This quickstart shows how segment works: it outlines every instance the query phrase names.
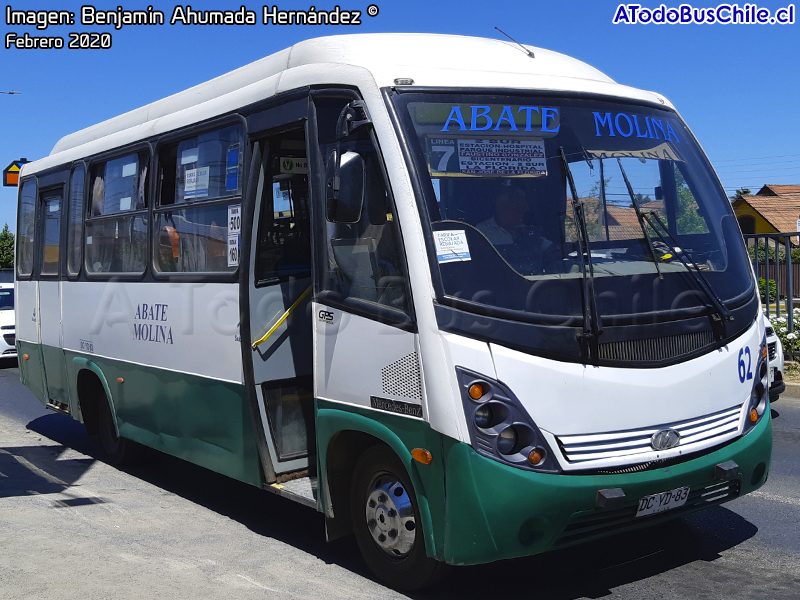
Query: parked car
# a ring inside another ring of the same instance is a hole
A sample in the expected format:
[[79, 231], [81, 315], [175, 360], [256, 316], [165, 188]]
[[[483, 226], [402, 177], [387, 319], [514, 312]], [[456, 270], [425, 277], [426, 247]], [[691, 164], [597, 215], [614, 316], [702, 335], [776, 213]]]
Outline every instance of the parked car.
[[17, 352], [15, 344], [15, 328], [14, 295], [15, 291], [13, 283], [0, 283], [0, 338], [0, 358], [12, 358], [17, 356]]
[[784, 365], [784, 356], [782, 344], [774, 329], [773, 325], [767, 317], [763, 315], [765, 325], [769, 364], [771, 371], [769, 395], [771, 403], [776, 401], [785, 390], [785, 383], [783, 379]]

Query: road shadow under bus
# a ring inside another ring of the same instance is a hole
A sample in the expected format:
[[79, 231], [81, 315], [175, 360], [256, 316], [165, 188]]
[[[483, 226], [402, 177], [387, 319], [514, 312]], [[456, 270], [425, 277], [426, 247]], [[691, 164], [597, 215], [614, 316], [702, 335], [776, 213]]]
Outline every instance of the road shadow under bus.
[[[568, 600], [609, 596], [615, 588], [661, 576], [671, 581], [670, 571], [697, 562], [710, 562], [719, 558], [721, 554], [753, 537], [759, 529], [731, 510], [718, 506], [643, 530], [618, 535], [598, 541], [535, 556], [475, 566], [450, 568], [446, 579], [432, 588], [408, 596], [417, 599], [483, 598], [492, 597]], [[144, 448], [141, 462], [122, 471], [240, 523], [259, 535], [275, 539], [362, 576], [371, 578], [352, 537], [325, 543], [324, 517], [312, 509], [174, 457]], [[87, 437], [82, 425], [63, 415], [51, 414], [30, 421], [28, 428], [66, 447], [72, 448], [97, 460], [102, 460], [97, 439]], [[726, 570], [726, 585], [735, 585], [731, 572]], [[752, 581], [742, 580], [743, 588], [752, 587]], [[679, 581], [684, 575], [672, 574]]]

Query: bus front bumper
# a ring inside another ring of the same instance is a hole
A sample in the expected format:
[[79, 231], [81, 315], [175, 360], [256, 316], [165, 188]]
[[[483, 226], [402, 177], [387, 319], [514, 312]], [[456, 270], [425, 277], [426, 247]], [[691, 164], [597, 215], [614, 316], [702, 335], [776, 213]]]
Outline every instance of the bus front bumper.
[[[479, 455], [468, 445], [459, 442], [450, 447], [446, 459], [446, 518], [444, 536], [444, 559], [451, 564], [475, 564], [534, 554], [653, 524], [732, 499], [755, 490], [765, 483], [769, 473], [772, 449], [772, 427], [769, 411], [750, 433], [715, 451], [680, 464], [636, 473], [605, 475], [559, 475], [535, 473], [507, 466]], [[640, 498], [688, 486], [691, 490], [685, 505], [662, 513], [640, 517], [635, 516]], [[625, 495], [621, 505], [609, 508], [597, 508], [598, 490], [621, 488]], [[717, 465], [733, 460], [738, 466], [738, 471], [727, 479], [719, 477]]]

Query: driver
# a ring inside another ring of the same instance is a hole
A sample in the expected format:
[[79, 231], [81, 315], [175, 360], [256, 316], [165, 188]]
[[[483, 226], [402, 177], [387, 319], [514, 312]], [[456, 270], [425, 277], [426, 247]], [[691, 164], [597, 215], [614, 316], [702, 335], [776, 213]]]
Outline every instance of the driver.
[[516, 186], [503, 186], [495, 201], [495, 211], [493, 216], [477, 224], [476, 227], [515, 268], [521, 268], [539, 274], [547, 263], [558, 258], [558, 249], [556, 245], [538, 233], [538, 228], [527, 226], [524, 217], [530, 208], [524, 190]]

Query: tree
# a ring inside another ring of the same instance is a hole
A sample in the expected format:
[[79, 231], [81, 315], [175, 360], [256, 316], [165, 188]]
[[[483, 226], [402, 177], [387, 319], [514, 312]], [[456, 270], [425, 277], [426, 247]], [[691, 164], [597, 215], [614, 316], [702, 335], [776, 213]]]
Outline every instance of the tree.
[[7, 222], [0, 234], [0, 268], [12, 268], [14, 265], [14, 235], [9, 230]]
[[734, 202], [738, 200], [742, 200], [744, 195], [751, 195], [751, 190], [745, 187], [739, 189], [735, 192], [734, 196], [731, 197], [731, 201]]
[[708, 229], [705, 221], [702, 216], [698, 213], [698, 206], [696, 201], [681, 172], [676, 169], [675, 174], [676, 186], [678, 203], [676, 219], [677, 231], [680, 234], [707, 233]]

